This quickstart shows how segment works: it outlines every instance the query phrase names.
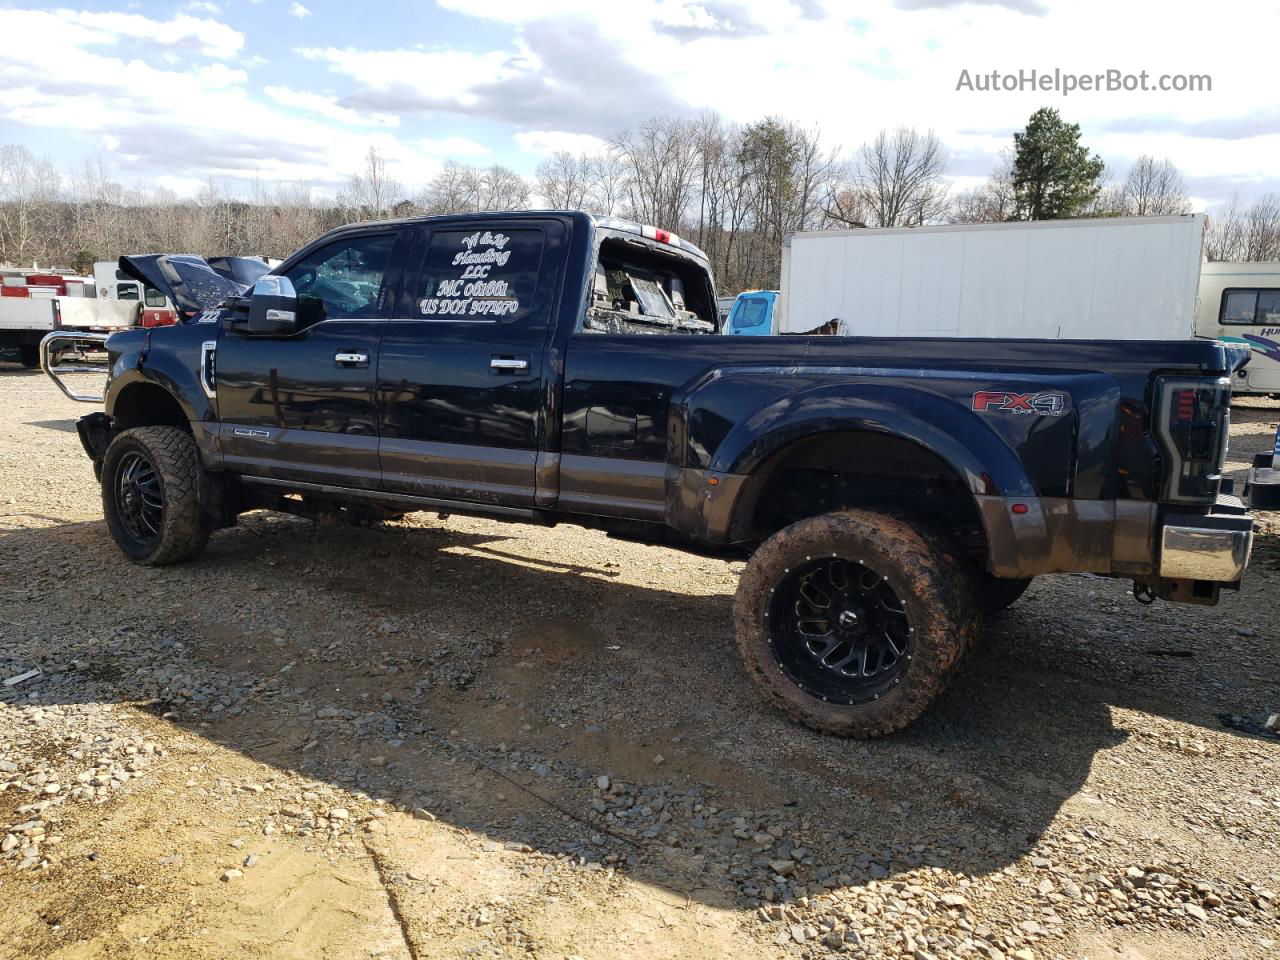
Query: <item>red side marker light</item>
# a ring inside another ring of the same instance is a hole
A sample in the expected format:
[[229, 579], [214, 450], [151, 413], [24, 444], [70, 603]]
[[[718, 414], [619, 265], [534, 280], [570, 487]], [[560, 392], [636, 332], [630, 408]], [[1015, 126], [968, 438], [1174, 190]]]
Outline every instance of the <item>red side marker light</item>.
[[1022, 515], [1027, 513], [1029, 509], [1028, 505], [1024, 503], [1016, 503], [1011, 506], [1011, 512], [1018, 515]]

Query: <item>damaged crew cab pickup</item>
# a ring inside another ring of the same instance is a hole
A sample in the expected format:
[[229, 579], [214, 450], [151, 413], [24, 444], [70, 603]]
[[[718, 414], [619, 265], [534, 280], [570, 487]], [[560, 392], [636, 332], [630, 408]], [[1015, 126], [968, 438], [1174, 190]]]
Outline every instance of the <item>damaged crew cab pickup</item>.
[[525, 523], [584, 525], [621, 537], [748, 558], [732, 608], [737, 642], [750, 674], [768, 700], [805, 725], [841, 735], [877, 736], [901, 729], [928, 708], [989, 615], [1013, 603], [1035, 575], [1079, 571], [1132, 580], [1137, 598], [1211, 603], [1242, 579], [1252, 542], [1252, 520], [1220, 479], [1228, 437], [1230, 376], [1244, 355], [1221, 343], [720, 336], [713, 279], [704, 253], [665, 230], [574, 212], [521, 212], [355, 224], [327, 233], [262, 277], [236, 284], [228, 269], [200, 271], [192, 258], [122, 258], [121, 265], [170, 295], [186, 316], [179, 325], [112, 335], [104, 410], [79, 421], [80, 436], [101, 477], [105, 514], [113, 538], [134, 563], [168, 564], [198, 555], [212, 532], [255, 508], [368, 520], [422, 510], [476, 514]]

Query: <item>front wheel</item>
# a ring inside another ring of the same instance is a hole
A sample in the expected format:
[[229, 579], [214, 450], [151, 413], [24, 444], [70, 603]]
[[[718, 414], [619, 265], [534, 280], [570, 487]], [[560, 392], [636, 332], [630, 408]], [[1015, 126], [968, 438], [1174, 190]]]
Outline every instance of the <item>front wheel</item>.
[[105, 517], [111, 534], [129, 560], [142, 565], [155, 566], [171, 564], [194, 557], [204, 549], [210, 531], [200, 512], [201, 470], [193, 436], [178, 427], [154, 426], [125, 430], [110, 445], [102, 462], [101, 485]]
[[898, 516], [850, 509], [803, 520], [775, 534], [756, 551], [743, 573], [735, 599], [734, 615], [737, 644], [752, 677], [768, 700], [805, 726], [836, 735], [868, 738], [894, 733], [918, 718], [944, 689], [950, 673], [979, 630], [980, 610], [966, 561], [927, 528]]

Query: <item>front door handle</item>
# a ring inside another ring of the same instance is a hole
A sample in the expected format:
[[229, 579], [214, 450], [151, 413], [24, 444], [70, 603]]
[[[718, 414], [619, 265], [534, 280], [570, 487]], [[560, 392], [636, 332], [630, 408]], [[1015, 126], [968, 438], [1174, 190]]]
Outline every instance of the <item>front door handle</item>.
[[529, 360], [511, 357], [492, 357], [490, 365], [492, 369], [502, 372], [524, 372], [528, 370], [529, 366]]
[[369, 356], [366, 352], [352, 351], [340, 351], [335, 354], [335, 363], [339, 365], [348, 366], [367, 366], [369, 362]]

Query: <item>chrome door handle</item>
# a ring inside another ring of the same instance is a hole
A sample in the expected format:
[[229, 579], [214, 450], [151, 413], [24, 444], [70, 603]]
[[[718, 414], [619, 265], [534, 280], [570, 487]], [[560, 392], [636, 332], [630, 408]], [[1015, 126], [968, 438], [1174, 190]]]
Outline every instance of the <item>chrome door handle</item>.
[[493, 357], [490, 364], [492, 369], [505, 372], [523, 372], [528, 370], [529, 366], [529, 362], [524, 359]]
[[341, 364], [367, 364], [369, 361], [369, 354], [361, 352], [344, 352], [335, 353], [335, 362]]

